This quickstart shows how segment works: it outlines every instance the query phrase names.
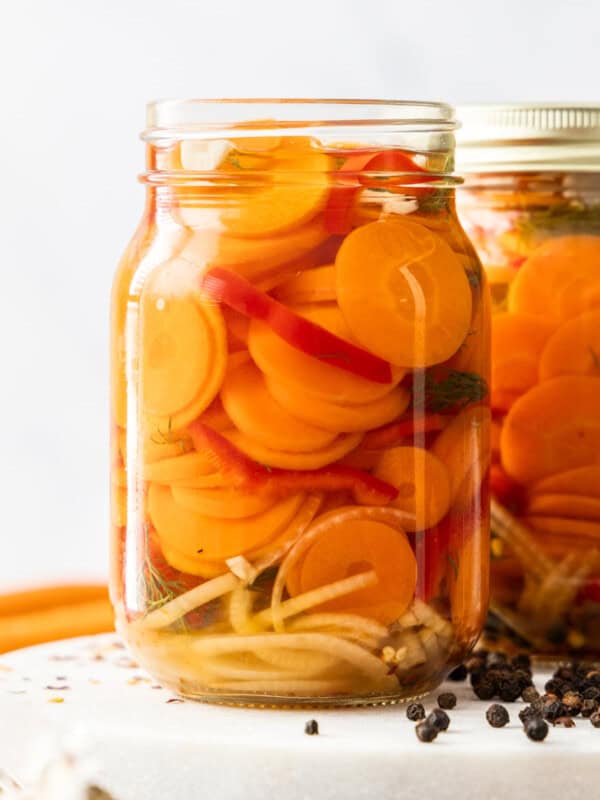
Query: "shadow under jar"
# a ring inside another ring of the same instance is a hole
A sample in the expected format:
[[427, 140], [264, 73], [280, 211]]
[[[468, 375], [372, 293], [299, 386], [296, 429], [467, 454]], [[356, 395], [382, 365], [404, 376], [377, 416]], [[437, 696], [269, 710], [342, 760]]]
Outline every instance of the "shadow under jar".
[[463, 127], [457, 160], [467, 176], [459, 198], [459, 214], [485, 265], [492, 299], [492, 553], [491, 611], [487, 632], [493, 638], [508, 637], [540, 654], [600, 656], [600, 106], [516, 106], [461, 108]]
[[482, 627], [487, 605], [489, 537], [487, 490], [490, 418], [487, 393], [489, 303], [480, 264], [455, 215], [452, 170], [455, 125], [452, 109], [444, 105], [349, 101], [190, 101], [150, 104], [147, 131], [146, 207], [143, 220], [118, 268], [112, 300], [112, 592], [119, 629], [142, 664], [165, 685], [192, 699], [241, 704], [370, 704], [412, 697], [433, 688], [469, 652]]

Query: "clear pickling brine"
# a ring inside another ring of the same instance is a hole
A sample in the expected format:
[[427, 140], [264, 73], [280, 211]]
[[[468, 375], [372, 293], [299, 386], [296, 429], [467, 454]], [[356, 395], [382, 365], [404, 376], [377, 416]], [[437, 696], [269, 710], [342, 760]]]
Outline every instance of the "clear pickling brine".
[[192, 699], [248, 704], [354, 704], [392, 701], [420, 694], [435, 686], [468, 653], [481, 629], [487, 609], [489, 545], [488, 492], [490, 416], [488, 390], [489, 298], [484, 272], [455, 214], [453, 164], [455, 116], [447, 105], [367, 101], [174, 101], [150, 105], [147, 131], [146, 207], [141, 223], [117, 270], [112, 299], [112, 593], [119, 629], [142, 664], [165, 685]]

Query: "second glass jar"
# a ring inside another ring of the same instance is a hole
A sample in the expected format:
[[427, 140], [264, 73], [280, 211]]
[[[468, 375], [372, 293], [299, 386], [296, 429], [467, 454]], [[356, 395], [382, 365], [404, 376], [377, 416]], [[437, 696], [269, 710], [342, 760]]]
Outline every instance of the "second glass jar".
[[464, 124], [458, 162], [467, 174], [460, 196], [459, 213], [481, 256], [490, 284], [493, 310], [492, 327], [492, 587], [488, 637], [542, 654], [596, 657], [600, 654], [600, 112], [599, 106], [519, 105], [466, 108], [460, 111]]
[[418, 695], [438, 684], [450, 668], [463, 659], [477, 638], [486, 612], [488, 560], [487, 485], [490, 419], [487, 394], [489, 333], [487, 288], [480, 264], [454, 213], [452, 109], [437, 104], [335, 103], [214, 104], [190, 101], [150, 106], [146, 213], [116, 275], [112, 312], [113, 558], [112, 593], [120, 629], [141, 661], [161, 682], [192, 698], [240, 703], [375, 703]]

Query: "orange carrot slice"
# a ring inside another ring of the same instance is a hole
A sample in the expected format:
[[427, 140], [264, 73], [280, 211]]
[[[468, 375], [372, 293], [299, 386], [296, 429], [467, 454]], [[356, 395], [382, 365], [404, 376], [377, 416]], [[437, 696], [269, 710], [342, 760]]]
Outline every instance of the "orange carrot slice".
[[592, 465], [554, 474], [533, 484], [529, 488], [530, 495], [553, 493], [590, 496], [600, 498], [600, 465]]
[[473, 642], [479, 635], [487, 613], [489, 590], [489, 526], [486, 520], [475, 523], [475, 528], [468, 532], [468, 537], [459, 542], [456, 569], [450, 570], [449, 581], [452, 622], [465, 644]]
[[143, 478], [147, 481], [151, 481], [163, 484], [169, 484], [180, 481], [193, 481], [197, 478], [209, 476], [218, 471], [218, 463], [211, 454], [209, 450], [198, 452], [194, 451], [174, 457], [154, 462], [145, 466]]
[[[258, 320], [252, 320], [250, 327], [248, 345], [251, 356], [260, 369], [267, 375], [295, 387], [301, 393], [308, 392], [324, 399], [341, 404], [358, 405], [381, 398], [400, 382], [406, 371], [399, 368], [392, 368], [392, 381], [388, 383], [375, 382], [344, 370], [331, 368], [326, 359], [333, 361], [342, 354], [333, 352], [322, 354], [322, 360], [317, 359], [288, 344], [266, 324]], [[324, 328], [341, 339], [352, 343], [352, 338], [337, 306], [330, 305], [300, 307], [293, 309], [295, 313]]]
[[272, 449], [265, 446], [240, 431], [225, 431], [224, 436], [240, 450], [255, 461], [270, 467], [298, 470], [308, 470], [326, 466], [338, 460], [353, 450], [360, 443], [362, 436], [358, 433], [337, 436], [330, 444], [322, 448], [308, 452], [296, 452]]
[[280, 301], [293, 306], [313, 303], [332, 302], [336, 301], [336, 287], [335, 268], [332, 264], [303, 271], [278, 287], [274, 294], [276, 298]]
[[176, 430], [195, 418], [211, 403], [220, 388], [226, 368], [226, 337], [223, 319], [217, 307], [202, 300], [197, 284], [198, 271], [188, 262], [178, 259], [167, 263], [152, 273], [146, 283], [141, 299], [141, 335], [140, 350], [143, 358], [140, 370], [142, 406], [150, 424], [162, 424]]
[[[421, 225], [399, 219], [387, 219], [359, 227], [346, 237], [336, 257], [337, 296], [342, 313], [355, 339], [367, 349], [394, 364], [406, 367], [428, 366], [444, 361], [454, 354], [466, 337], [471, 319], [472, 303], [470, 286], [461, 261], [444, 240]], [[369, 283], [369, 289], [365, 292], [365, 278]]]
[[310, 139], [303, 142], [297, 140], [291, 147], [288, 143], [270, 153], [269, 174], [270, 182], [257, 190], [252, 189], [242, 196], [241, 189], [232, 204], [223, 210], [220, 218], [231, 235], [251, 238], [277, 235], [303, 224], [315, 216], [326, 203], [329, 190], [329, 172], [332, 166], [332, 159], [324, 153], [311, 148]]
[[266, 385], [273, 398], [284, 408], [296, 417], [330, 432], [363, 432], [380, 426], [392, 421], [404, 413], [410, 402], [410, 392], [403, 387], [397, 386], [385, 395], [368, 403], [357, 405], [345, 405], [314, 396], [310, 392], [300, 393], [296, 387], [272, 377], [266, 376]]
[[184, 508], [177, 503], [170, 488], [151, 483], [148, 493], [148, 512], [162, 546], [176, 550], [186, 555], [210, 561], [221, 561], [260, 546], [277, 536], [292, 519], [302, 503], [304, 495], [300, 493], [275, 503], [266, 511], [243, 519], [220, 519], [204, 515]]
[[539, 376], [541, 381], [564, 375], [585, 374], [600, 377], [600, 310], [588, 312], [563, 323], [560, 327], [548, 341], [541, 355], [539, 367]]
[[491, 383], [495, 393], [500, 392], [510, 393], [514, 397], [522, 394], [538, 382], [538, 366], [543, 349], [556, 328], [555, 322], [528, 314], [506, 313], [499, 313], [492, 318], [492, 376]]
[[600, 539], [600, 522], [577, 519], [556, 517], [552, 516], [532, 515], [523, 517], [523, 522], [532, 529], [548, 535], [563, 535], [593, 539]]
[[201, 489], [185, 488], [173, 486], [172, 491], [173, 498], [178, 505], [208, 517], [219, 517], [225, 519], [237, 519], [254, 515], [266, 511], [274, 502], [273, 498], [266, 494], [250, 493], [231, 488]]
[[482, 406], [473, 406], [465, 409], [453, 419], [439, 434], [432, 445], [431, 452], [445, 464], [450, 478], [451, 496], [455, 500], [465, 480], [470, 473], [473, 480], [472, 488], [477, 491], [489, 464], [489, 441], [491, 416], [489, 410]]
[[531, 515], [541, 515], [557, 517], [593, 520], [600, 520], [600, 498], [588, 497], [580, 495], [556, 494], [537, 494], [532, 496], [526, 506], [526, 514]]
[[189, 260], [200, 268], [219, 266], [231, 268], [248, 279], [254, 281], [260, 280], [291, 263], [306, 256], [329, 237], [321, 218], [317, 217], [306, 224], [284, 234], [256, 239], [237, 238], [214, 230], [197, 230], [190, 236], [181, 252], [181, 256]]
[[600, 378], [584, 376], [566, 376], [552, 379], [535, 387], [519, 398], [506, 416], [501, 436], [501, 453], [503, 465], [507, 473], [520, 483], [526, 484], [535, 482], [559, 472], [600, 463]]
[[253, 363], [247, 363], [228, 374], [221, 390], [221, 398], [228, 415], [236, 427], [249, 437], [264, 446], [276, 450], [285, 450], [293, 452], [308, 452], [325, 448], [333, 443], [336, 434], [294, 416], [277, 402], [267, 388], [263, 376]]
[[560, 322], [570, 319], [586, 311], [600, 307], [600, 280], [598, 274], [598, 264], [600, 260], [600, 236], [572, 235], [548, 239], [535, 249], [519, 269], [509, 291], [509, 310], [537, 315]]
[[376, 477], [394, 486], [398, 491], [398, 496], [390, 504], [414, 515], [414, 526], [408, 530], [422, 530], [436, 525], [448, 511], [450, 504], [450, 480], [447, 469], [441, 460], [423, 448], [406, 446], [392, 448], [383, 452], [374, 473]]
[[323, 604], [315, 609], [325, 611], [342, 611], [372, 618], [387, 624], [398, 618], [408, 607], [414, 595], [417, 571], [416, 561], [406, 535], [383, 523], [364, 519], [347, 522], [343, 525], [334, 526], [324, 535], [318, 538], [305, 555], [301, 566], [300, 585], [303, 593], [351, 576], [372, 570], [376, 572], [377, 584]]

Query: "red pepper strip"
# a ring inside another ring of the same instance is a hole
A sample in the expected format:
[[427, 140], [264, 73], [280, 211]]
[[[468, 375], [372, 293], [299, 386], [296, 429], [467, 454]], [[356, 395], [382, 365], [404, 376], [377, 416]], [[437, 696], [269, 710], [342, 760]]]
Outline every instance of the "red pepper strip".
[[388, 503], [397, 497], [398, 491], [395, 487], [378, 479], [364, 471], [352, 467], [337, 464], [307, 471], [291, 470], [273, 470], [267, 487], [278, 494], [281, 490], [296, 491], [304, 490], [311, 491], [329, 491], [348, 490], [352, 491], [355, 501], [360, 504], [369, 505], [379, 505]]
[[302, 491], [328, 491], [351, 490], [357, 503], [364, 504], [386, 504], [397, 497], [397, 489], [361, 470], [337, 464], [306, 471], [269, 468], [250, 459], [222, 435], [197, 420], [188, 429], [195, 447], [199, 450], [209, 448], [214, 455], [216, 462], [224, 473], [231, 475], [233, 485], [249, 491], [255, 490], [268, 492], [276, 495]]
[[[337, 177], [338, 184], [330, 191], [328, 201], [323, 213], [325, 227], [327, 231], [333, 234], [344, 234], [350, 231], [352, 227], [351, 220], [351, 212], [357, 193], [360, 189], [359, 178], [355, 175], [347, 178]], [[338, 172], [359, 173], [367, 167], [374, 157], [373, 152], [350, 153]]]
[[[430, 180], [435, 180], [436, 176], [430, 175], [406, 153], [398, 150], [389, 150], [376, 153], [351, 153], [337, 172], [359, 173], [368, 171], [419, 173], [413, 180], [410, 174], [403, 179], [403, 184], [419, 183]], [[358, 192], [362, 184], [375, 184], [374, 179], [366, 176], [354, 175], [347, 178], [338, 177], [338, 185], [331, 190], [327, 204], [324, 210], [324, 222], [326, 230], [333, 234], [346, 234], [352, 229], [351, 212]], [[411, 190], [414, 194], [430, 193], [431, 189], [416, 187]]]
[[189, 426], [188, 431], [196, 451], [209, 451], [215, 462], [215, 470], [230, 478], [232, 486], [238, 488], [255, 488], [265, 483], [269, 476], [269, 469], [251, 459], [234, 445], [224, 436], [204, 423], [197, 420]]
[[412, 438], [416, 435], [442, 430], [446, 423], [446, 418], [439, 414], [429, 414], [422, 417], [405, 419], [367, 432], [361, 443], [361, 450], [381, 449], [392, 445], [406, 438]]
[[[437, 179], [437, 175], [429, 173], [415, 162], [406, 152], [399, 150], [387, 150], [376, 154], [364, 168], [364, 172], [405, 173], [400, 182], [407, 185], [429, 182]], [[360, 176], [361, 183], [369, 185], [380, 185], [381, 181], [376, 181], [370, 176]], [[412, 187], [411, 194], [423, 194], [430, 193], [432, 189], [421, 187]], [[394, 178], [394, 183], [398, 183], [398, 178]]]
[[201, 288], [209, 298], [222, 303], [254, 319], [264, 321], [277, 334], [290, 345], [332, 367], [346, 371], [376, 383], [391, 383], [392, 375], [389, 363], [365, 350], [333, 334], [322, 327], [300, 316], [264, 292], [257, 289], [243, 277], [225, 268], [215, 267], [202, 277]]

